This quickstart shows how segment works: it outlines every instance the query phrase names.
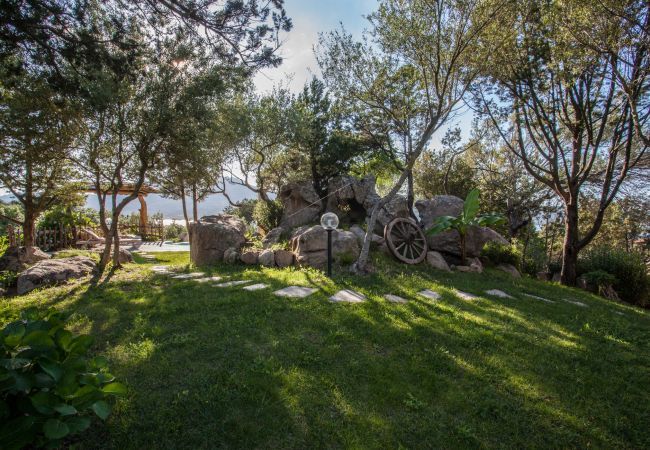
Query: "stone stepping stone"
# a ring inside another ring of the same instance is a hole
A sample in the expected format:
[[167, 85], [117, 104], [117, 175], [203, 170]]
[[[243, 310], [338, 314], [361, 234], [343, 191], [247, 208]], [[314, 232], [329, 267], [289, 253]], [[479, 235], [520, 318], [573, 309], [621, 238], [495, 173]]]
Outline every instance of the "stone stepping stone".
[[455, 293], [458, 297], [464, 300], [475, 300], [479, 298], [479, 297], [473, 294], [457, 290]]
[[238, 286], [238, 285], [247, 284], [251, 282], [251, 280], [233, 280], [235, 281], [230, 281], [213, 285], [214, 287], [218, 287], [222, 288]]
[[489, 295], [494, 296], [501, 298], [515, 299], [513, 298], [516, 298], [512, 296], [503, 291], [496, 289], [492, 289], [490, 290], [486, 290], [485, 293]]
[[564, 299], [562, 300], [568, 303], [576, 305], [582, 307], [588, 307], [588, 305], [582, 302], [568, 299]]
[[537, 300], [549, 303], [556, 303], [555, 301], [541, 297], [535, 295], [524, 293], [523, 294], [523, 295]]
[[625, 315], [624, 313], [619, 311], [615, 311], [614, 313], [621, 316], [625, 316]]
[[167, 274], [168, 273], [172, 273], [172, 272], [169, 266], [154, 266], [150, 269], [154, 272], [157, 273]]
[[269, 285], [262, 283], [258, 283], [252, 285], [244, 286], [242, 289], [249, 291], [253, 291], [265, 289], [269, 287]]
[[204, 283], [212, 281], [219, 281], [223, 278], [219, 276], [212, 276], [210, 277], [195, 278], [192, 280], [200, 283]]
[[283, 297], [298, 298], [304, 298], [314, 293], [319, 289], [299, 286], [290, 286], [273, 292], [274, 295]]
[[436, 300], [438, 300], [442, 297], [439, 293], [426, 289], [419, 292], [418, 293], [419, 295], [429, 299]]
[[348, 289], [344, 289], [339, 291], [329, 298], [330, 301], [338, 303], [360, 303], [365, 301], [366, 299], [365, 295]]
[[392, 294], [386, 294], [385, 293], [384, 298], [390, 302], [395, 303], [406, 303], [409, 301], [408, 300], [396, 295]]
[[206, 274], [203, 272], [192, 272], [194, 273], [180, 274], [173, 277], [171, 278], [175, 279], [190, 279], [203, 277]]

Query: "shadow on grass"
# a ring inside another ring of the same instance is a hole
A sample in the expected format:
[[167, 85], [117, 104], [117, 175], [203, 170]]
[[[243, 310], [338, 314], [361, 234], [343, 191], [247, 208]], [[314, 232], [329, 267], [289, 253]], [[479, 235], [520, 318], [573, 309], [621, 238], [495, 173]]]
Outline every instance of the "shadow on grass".
[[[649, 438], [645, 425], [650, 414], [647, 392], [638, 381], [650, 368], [648, 318], [611, 317], [613, 306], [576, 292], [524, 280], [517, 281], [492, 274], [459, 276], [391, 265], [381, 273], [360, 279], [339, 272], [333, 281], [314, 270], [280, 270], [219, 266], [204, 269], [210, 275], [249, 279], [271, 285], [268, 290], [252, 292], [143, 273], [131, 268], [96, 286], [78, 286], [42, 302], [72, 312], [75, 327], [96, 337], [96, 351], [110, 356], [112, 372], [130, 387], [129, 397], [118, 403], [110, 422], [83, 436], [83, 448], [205, 448], [410, 447], [644, 447]], [[319, 287], [320, 292], [304, 299], [282, 299], [271, 295], [271, 291], [290, 284]], [[498, 288], [517, 296], [517, 300], [495, 299], [460, 300], [453, 294], [455, 288], [480, 295], [488, 288]], [[368, 302], [356, 305], [330, 303], [326, 298], [342, 287], [367, 294]], [[590, 304], [587, 310], [561, 302], [551, 305], [521, 297], [525, 290], [555, 299], [572, 295]], [[443, 299], [433, 302], [415, 294], [424, 288], [440, 291]], [[411, 299], [407, 304], [390, 304], [381, 298], [387, 292]]]

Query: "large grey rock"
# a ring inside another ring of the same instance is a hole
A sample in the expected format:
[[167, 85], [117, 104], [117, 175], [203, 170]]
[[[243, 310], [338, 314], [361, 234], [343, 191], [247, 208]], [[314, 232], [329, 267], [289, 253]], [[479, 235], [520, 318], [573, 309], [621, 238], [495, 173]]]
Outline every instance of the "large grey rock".
[[[429, 200], [418, 200], [415, 205], [419, 212], [421, 224], [424, 230], [429, 229], [437, 218], [443, 216], [457, 216], [462, 212], [464, 201], [456, 196], [441, 195]], [[469, 257], [479, 257], [484, 245], [488, 242], [496, 242], [504, 245], [508, 245], [508, 241], [492, 229], [484, 227], [470, 227], [467, 232], [466, 239], [466, 255]], [[431, 235], [427, 235], [429, 249], [440, 252], [457, 256], [460, 256], [459, 236], [456, 231], [451, 230]]]
[[19, 274], [17, 281], [17, 293], [21, 295], [39, 287], [51, 285], [64, 282], [70, 279], [80, 278], [93, 272], [96, 268], [96, 263], [90, 258], [82, 256], [77, 256], [69, 258], [42, 260]]
[[[349, 231], [353, 233], [357, 238], [361, 247], [365, 239], [366, 232], [358, 225], [354, 225], [349, 228]], [[371, 242], [375, 244], [380, 245], [384, 243], [384, 238], [372, 232]]]
[[[298, 264], [319, 268], [324, 268], [327, 263], [327, 232], [319, 225], [311, 227], [297, 230], [291, 242], [292, 248]], [[332, 252], [333, 260], [340, 263], [349, 263], [357, 259], [360, 252], [360, 247], [356, 236], [350, 231], [336, 230], [332, 232]]]
[[219, 215], [207, 216], [201, 218], [199, 222], [190, 224], [191, 232], [190, 231], [191, 247], [190, 256], [192, 262], [196, 265], [209, 265], [223, 260], [225, 251], [230, 248], [239, 249], [246, 241], [245, 235], [246, 227], [245, 223], [240, 219], [232, 215], [220, 214]]
[[283, 214], [280, 223], [280, 227], [289, 229], [303, 225], [317, 222], [319, 218], [322, 207], [322, 203], [314, 189], [311, 181], [303, 181], [290, 183], [280, 188], [278, 196], [283, 205]]
[[446, 261], [440, 253], [435, 251], [429, 251], [426, 256], [426, 260], [428, 264], [436, 269], [445, 271], [449, 272], [450, 268]]
[[272, 267], [275, 265], [275, 260], [274, 251], [269, 249], [267, 249], [262, 251], [259, 255], [258, 260], [259, 264], [263, 266]]
[[[344, 176], [333, 179], [328, 186], [328, 193], [327, 210], [336, 213], [339, 217], [342, 223], [363, 223], [370, 214], [375, 206], [381, 199], [376, 190], [376, 181], [374, 176], [370, 175], [360, 179], [350, 176]], [[409, 217], [409, 213], [406, 198], [397, 194], [392, 200], [382, 207], [377, 217], [377, 223], [373, 232], [383, 236], [383, 228], [395, 217]]]
[[50, 259], [50, 255], [42, 251], [37, 247], [9, 247], [0, 259], [0, 271], [21, 272], [30, 266], [40, 261]]

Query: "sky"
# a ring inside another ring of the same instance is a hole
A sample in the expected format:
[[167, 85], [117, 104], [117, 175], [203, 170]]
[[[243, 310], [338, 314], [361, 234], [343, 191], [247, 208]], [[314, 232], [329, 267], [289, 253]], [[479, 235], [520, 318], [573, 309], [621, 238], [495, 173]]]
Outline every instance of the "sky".
[[336, 30], [342, 23], [347, 31], [359, 38], [367, 23], [366, 16], [377, 8], [377, 0], [285, 0], [285, 9], [288, 16], [292, 19], [293, 27], [291, 31], [283, 34], [282, 44], [279, 54], [284, 58], [281, 67], [261, 71], [254, 79], [256, 88], [260, 93], [270, 91], [274, 84], [283, 83], [290, 77], [289, 87], [295, 92], [300, 91], [305, 83], [315, 74], [319, 73], [313, 50], [318, 41], [318, 33]]

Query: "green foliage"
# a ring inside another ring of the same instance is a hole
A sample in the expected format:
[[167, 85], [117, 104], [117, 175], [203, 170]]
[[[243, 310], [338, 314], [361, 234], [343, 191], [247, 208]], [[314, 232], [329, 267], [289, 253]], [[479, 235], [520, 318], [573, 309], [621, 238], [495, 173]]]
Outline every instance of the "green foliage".
[[110, 397], [125, 395], [126, 387], [114, 381], [115, 377], [109, 373], [107, 359], [100, 356], [89, 359], [85, 357], [94, 339], [87, 335], [75, 335], [64, 328], [64, 320], [61, 313], [51, 312], [41, 319], [35, 309], [27, 309], [22, 312], [20, 320], [7, 324], [2, 331], [0, 374], [0, 441], [5, 449], [18, 449], [30, 445], [54, 447], [60, 446], [64, 438], [82, 432], [90, 426], [93, 413], [104, 421], [111, 412], [111, 406], [105, 401]]
[[69, 207], [65, 205], [57, 204], [45, 211], [39, 219], [38, 226], [44, 228], [54, 228], [62, 226], [68, 227], [73, 226], [97, 226], [99, 222], [98, 212], [91, 208], [87, 208], [79, 206]]
[[[7, 204], [0, 202], [0, 215], [13, 219], [19, 222], [23, 222], [23, 209], [21, 205], [14, 203]], [[7, 226], [11, 225], [15, 227], [19, 226], [17, 224], [2, 217], [0, 217], [0, 235], [6, 235], [7, 231]]]
[[479, 210], [479, 190], [473, 189], [467, 196], [464, 202], [463, 210], [458, 217], [448, 216], [442, 216], [437, 218], [432, 225], [430, 229], [425, 232], [428, 234], [434, 234], [449, 230], [455, 230], [459, 233], [460, 239], [459, 246], [460, 244], [461, 258], [464, 263], [465, 257], [465, 238], [467, 231], [470, 226], [490, 226], [502, 223], [505, 219], [501, 216], [493, 213], [487, 214], [477, 215]]
[[0, 287], [5, 288], [11, 287], [11, 286], [15, 285], [17, 278], [18, 274], [14, 272], [8, 271], [0, 271]]
[[0, 234], [0, 256], [2, 256], [5, 252], [8, 247], [9, 243], [7, 236], [1, 236]]
[[616, 280], [612, 285], [623, 301], [641, 306], [649, 305], [650, 289], [650, 280], [644, 260], [641, 254], [634, 252], [627, 252], [623, 250], [606, 246], [599, 246], [584, 252], [579, 261], [578, 268], [578, 274], [586, 274], [598, 271], [605, 272], [614, 276]]
[[582, 275], [588, 283], [598, 286], [600, 288], [609, 285], [613, 285], [617, 282], [617, 278], [613, 275], [603, 270], [598, 270], [588, 272]]
[[186, 232], [186, 227], [179, 223], [173, 223], [168, 225], [164, 226], [164, 240], [175, 241], [180, 241], [180, 235]]
[[520, 269], [521, 253], [515, 245], [506, 245], [496, 242], [487, 242], [481, 252], [481, 256], [487, 258], [491, 264], [495, 265], [502, 264], [510, 264]]
[[223, 213], [233, 215], [240, 218], [249, 224], [254, 221], [253, 217], [255, 206], [258, 201], [257, 199], [244, 199], [238, 203], [238, 206], [227, 205], [226, 209], [225, 207]]
[[279, 226], [283, 211], [282, 203], [277, 199], [266, 202], [262, 201], [256, 202], [253, 212], [253, 219], [257, 224], [261, 228], [267, 232], [276, 227]]

